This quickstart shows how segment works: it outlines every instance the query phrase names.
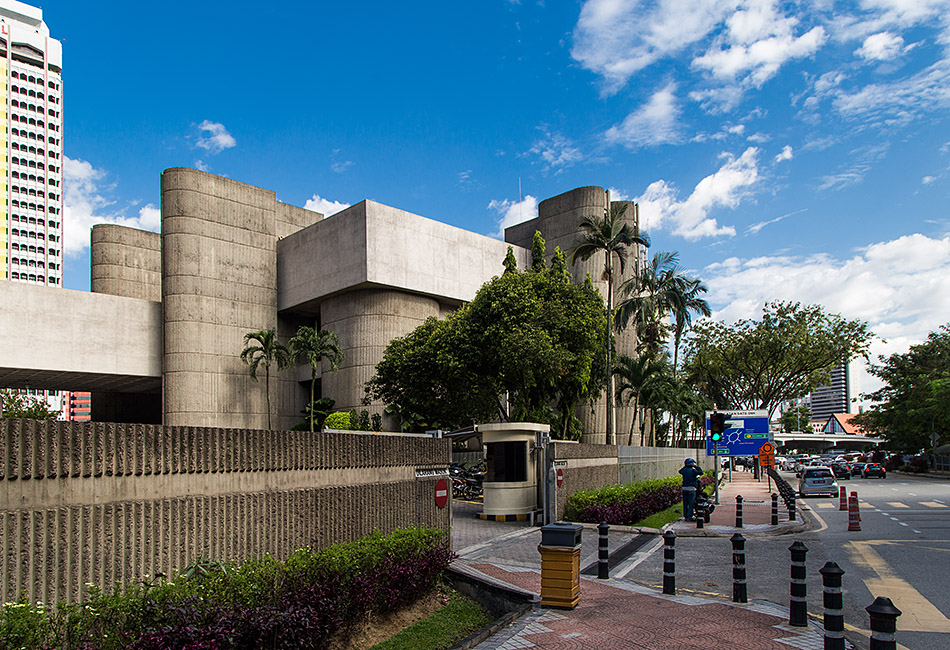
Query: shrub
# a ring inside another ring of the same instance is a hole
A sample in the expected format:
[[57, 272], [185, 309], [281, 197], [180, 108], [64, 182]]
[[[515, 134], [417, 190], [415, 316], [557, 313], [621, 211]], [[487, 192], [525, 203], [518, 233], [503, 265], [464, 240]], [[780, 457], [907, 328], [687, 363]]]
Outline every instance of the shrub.
[[328, 429], [341, 430], [351, 430], [352, 428], [350, 413], [348, 412], [337, 411], [328, 415], [324, 422], [324, 427]]
[[907, 463], [907, 470], [914, 473], [925, 473], [929, 471], [930, 467], [928, 456], [922, 455], [918, 455], [909, 459]]
[[452, 558], [447, 537], [442, 531], [412, 528], [384, 535], [378, 532], [352, 543], [333, 546], [320, 552], [299, 548], [284, 563], [268, 557], [239, 565], [214, 563], [204, 560], [167, 580], [129, 585], [107, 594], [92, 588], [86, 603], [63, 605], [51, 611], [24, 603], [6, 604], [0, 610], [0, 648], [79, 650], [178, 650], [238, 650], [262, 648], [323, 648], [336, 633], [344, 634], [369, 614], [380, 614], [411, 603], [434, 587], [436, 580]]
[[[598, 523], [604, 521], [610, 524], [627, 525], [635, 523], [675, 505], [681, 498], [682, 478], [677, 476], [660, 479], [652, 479], [625, 485], [614, 485], [592, 490], [582, 490], [572, 494], [567, 503], [565, 519], [589, 523]], [[713, 482], [711, 470], [699, 479], [700, 485], [705, 488]]]

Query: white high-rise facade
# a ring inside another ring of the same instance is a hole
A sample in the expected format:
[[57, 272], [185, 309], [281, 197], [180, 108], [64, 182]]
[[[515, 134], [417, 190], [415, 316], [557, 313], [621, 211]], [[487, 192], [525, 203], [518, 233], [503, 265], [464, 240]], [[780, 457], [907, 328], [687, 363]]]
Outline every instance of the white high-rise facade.
[[[4, 154], [0, 160], [0, 280], [63, 287], [62, 165], [62, 47], [59, 41], [50, 37], [40, 9], [15, 0], [0, 0], [0, 149]], [[23, 392], [47, 402], [50, 407], [63, 411], [63, 418], [68, 418], [68, 406], [61, 391], [46, 391], [27, 388]]]
[[61, 287], [63, 282], [62, 165], [62, 47], [59, 41], [50, 37], [40, 9], [14, 0], [0, 0], [0, 79], [3, 85], [0, 95], [0, 147], [6, 155], [0, 161], [0, 279]]

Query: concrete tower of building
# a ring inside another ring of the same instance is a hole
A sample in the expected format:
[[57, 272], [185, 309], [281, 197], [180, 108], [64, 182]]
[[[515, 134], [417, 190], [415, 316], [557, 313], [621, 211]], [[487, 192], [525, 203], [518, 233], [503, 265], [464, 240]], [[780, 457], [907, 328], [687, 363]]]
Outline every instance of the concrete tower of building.
[[845, 362], [832, 370], [829, 385], [820, 387], [808, 395], [808, 403], [813, 419], [825, 420], [835, 413], [850, 413], [851, 396], [850, 375], [849, 363]]
[[59, 41], [50, 37], [40, 9], [14, 0], [0, 0], [0, 77], [3, 87], [0, 97], [0, 114], [2, 118], [1, 146], [6, 155], [0, 162], [0, 277], [14, 281], [61, 287], [63, 275], [62, 225], [62, 49]]

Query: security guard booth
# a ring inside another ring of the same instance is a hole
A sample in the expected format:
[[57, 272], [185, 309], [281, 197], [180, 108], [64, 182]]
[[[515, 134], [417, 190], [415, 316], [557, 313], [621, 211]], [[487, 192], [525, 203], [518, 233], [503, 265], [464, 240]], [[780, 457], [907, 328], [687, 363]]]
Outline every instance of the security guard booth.
[[514, 520], [527, 518], [539, 509], [539, 470], [543, 467], [542, 440], [550, 431], [549, 425], [525, 422], [476, 425], [476, 430], [481, 435], [486, 463], [486, 475], [483, 484], [483, 507], [482, 518]]
[[541, 543], [538, 547], [541, 557], [541, 605], [547, 607], [573, 609], [579, 603], [581, 534], [583, 526], [561, 522], [557, 522], [541, 527]]

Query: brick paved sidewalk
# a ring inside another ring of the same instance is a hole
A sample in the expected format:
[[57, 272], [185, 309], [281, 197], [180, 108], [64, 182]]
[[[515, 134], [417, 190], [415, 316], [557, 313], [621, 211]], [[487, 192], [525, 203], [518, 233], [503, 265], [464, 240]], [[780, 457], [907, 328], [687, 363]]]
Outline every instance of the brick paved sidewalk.
[[[598, 650], [678, 650], [726, 648], [730, 650], [787, 650], [794, 647], [803, 650], [821, 650], [823, 643], [820, 633], [812, 628], [792, 628], [787, 625], [787, 612], [770, 603], [760, 602], [744, 605], [729, 604], [690, 596], [664, 596], [644, 587], [621, 580], [598, 580], [582, 578], [580, 603], [573, 611], [537, 608], [514, 623], [476, 646], [474, 650], [513, 650], [527, 648], [550, 650], [594, 648]], [[540, 571], [536, 569], [505, 567], [493, 564], [476, 563], [468, 566], [489, 577], [525, 590], [540, 594]]]

